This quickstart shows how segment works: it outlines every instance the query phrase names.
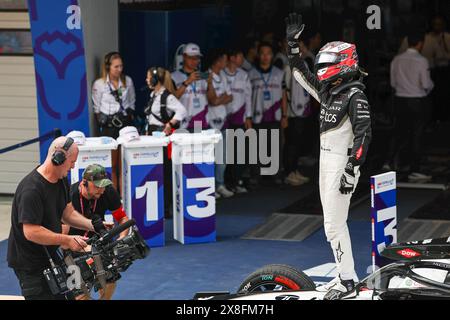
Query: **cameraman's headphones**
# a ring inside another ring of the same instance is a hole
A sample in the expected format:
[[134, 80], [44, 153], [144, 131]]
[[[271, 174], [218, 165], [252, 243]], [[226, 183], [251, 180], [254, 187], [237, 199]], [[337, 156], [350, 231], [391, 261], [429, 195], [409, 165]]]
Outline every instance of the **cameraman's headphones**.
[[108, 73], [110, 72], [111, 62], [112, 64], [112, 58], [113, 56], [117, 56], [117, 58], [122, 58], [119, 52], [112, 51], [114, 52], [111, 52], [106, 55], [105, 54], [104, 62], [105, 68]]
[[73, 139], [69, 137], [66, 141], [62, 148], [57, 148], [53, 154], [51, 159], [52, 163], [56, 166], [61, 166], [66, 160], [66, 155], [68, 151], [74, 142], [74, 140]]

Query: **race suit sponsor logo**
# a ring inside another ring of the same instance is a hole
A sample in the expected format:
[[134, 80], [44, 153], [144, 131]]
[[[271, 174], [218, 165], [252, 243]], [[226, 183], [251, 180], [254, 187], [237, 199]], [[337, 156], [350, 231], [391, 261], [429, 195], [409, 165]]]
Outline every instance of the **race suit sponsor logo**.
[[421, 256], [421, 254], [413, 250], [408, 248], [409, 249], [405, 249], [397, 251], [398, 254], [408, 259], [417, 257]]
[[326, 111], [324, 118], [325, 122], [330, 123], [336, 123], [337, 121], [337, 116], [336, 114], [328, 113]]

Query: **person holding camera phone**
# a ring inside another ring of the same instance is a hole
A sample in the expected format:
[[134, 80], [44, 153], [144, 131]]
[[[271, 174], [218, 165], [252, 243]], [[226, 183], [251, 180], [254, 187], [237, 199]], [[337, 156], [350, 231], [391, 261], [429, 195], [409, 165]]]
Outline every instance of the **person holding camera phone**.
[[202, 129], [208, 129], [208, 123], [206, 119], [208, 111], [208, 104], [209, 102], [207, 97], [208, 87], [208, 80], [210, 76], [208, 73], [201, 73], [199, 70], [200, 63], [202, 55], [199, 46], [193, 43], [190, 43], [185, 46], [183, 56], [183, 68], [180, 70], [172, 73], [172, 78], [177, 88], [175, 94], [176, 98], [186, 107], [187, 115], [180, 124], [180, 128], [193, 131], [195, 122], [200, 122]]
[[[100, 136], [106, 136], [118, 139], [120, 129], [125, 127], [131, 125], [134, 119], [136, 95], [134, 85], [132, 79], [123, 73], [123, 60], [119, 52], [111, 52], [104, 56], [102, 67], [101, 78], [94, 82], [92, 90], [92, 95], [93, 107], [97, 122]], [[120, 158], [120, 149], [112, 151], [112, 165], [113, 169], [112, 176], [112, 180], [118, 191], [119, 185], [118, 181], [121, 175]]]
[[[91, 164], [83, 171], [82, 181], [72, 184], [70, 190], [70, 197], [73, 207], [86, 218], [92, 220], [94, 225], [105, 220], [105, 215], [106, 211], [110, 211], [115, 221], [120, 225], [125, 223], [129, 220], [122, 206], [120, 196], [113, 186], [111, 180], [108, 179], [106, 171], [103, 166], [96, 164]], [[100, 300], [110, 300], [116, 288], [116, 282], [107, 283], [106, 288], [100, 290]], [[69, 229], [65, 228], [65, 233], [74, 236], [92, 237], [92, 232], [82, 230], [73, 227]], [[76, 297], [76, 300], [88, 300], [91, 298], [87, 293]], [[119, 239], [123, 238], [128, 235], [129, 230], [127, 229], [120, 234]]]
[[13, 269], [19, 281], [22, 293], [26, 300], [50, 300], [71, 299], [72, 297], [53, 293], [44, 275], [49, 269], [53, 270], [52, 264], [61, 262], [61, 258], [58, 254], [58, 247], [77, 252], [83, 252], [87, 246], [86, 242], [87, 238], [79, 235], [66, 235], [62, 233], [62, 223], [83, 230], [92, 231], [99, 230], [99, 226], [94, 227], [93, 223], [75, 210], [71, 202], [67, 177], [69, 170], [73, 169], [79, 153], [78, 147], [71, 138], [59, 137], [51, 143], [45, 162], [30, 173], [19, 183], [14, 196], [11, 215], [11, 228], [9, 236], [7, 258], [9, 267]]

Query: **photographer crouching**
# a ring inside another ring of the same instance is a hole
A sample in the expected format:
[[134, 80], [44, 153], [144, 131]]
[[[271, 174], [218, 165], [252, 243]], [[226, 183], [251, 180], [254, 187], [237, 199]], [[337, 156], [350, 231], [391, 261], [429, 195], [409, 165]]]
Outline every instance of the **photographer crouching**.
[[[108, 179], [106, 171], [104, 167], [98, 164], [94, 164], [88, 166], [84, 171], [81, 182], [74, 183], [71, 187], [70, 194], [73, 207], [85, 217], [92, 220], [92, 224], [101, 226], [105, 218], [106, 211], [111, 211], [114, 219], [119, 225], [123, 224], [129, 220], [122, 206], [119, 194], [113, 186], [112, 181]], [[115, 282], [106, 283], [106, 288], [100, 290], [100, 300], [110, 300], [115, 290], [116, 286]], [[86, 231], [73, 227], [71, 228], [64, 226], [64, 233], [75, 236], [82, 236], [90, 238], [94, 233]], [[76, 300], [87, 300], [91, 299], [90, 294], [83, 294], [76, 297]], [[119, 239], [126, 237], [129, 232], [129, 228], [120, 233]]]
[[92, 221], [84, 217], [73, 208], [69, 194], [69, 185], [67, 181], [67, 174], [74, 167], [79, 151], [77, 146], [71, 138], [59, 137], [52, 142], [45, 162], [30, 173], [20, 182], [14, 196], [11, 215], [11, 229], [9, 237], [7, 258], [9, 267], [13, 269], [20, 283], [22, 294], [26, 300], [54, 300], [73, 299], [72, 294], [64, 294], [53, 293], [46, 277], [55, 275], [49, 275], [62, 260], [58, 252], [58, 247], [77, 252], [83, 252], [87, 246], [86, 242], [87, 238], [79, 235], [66, 235], [62, 233], [62, 223], [78, 229], [89, 231], [95, 231]]

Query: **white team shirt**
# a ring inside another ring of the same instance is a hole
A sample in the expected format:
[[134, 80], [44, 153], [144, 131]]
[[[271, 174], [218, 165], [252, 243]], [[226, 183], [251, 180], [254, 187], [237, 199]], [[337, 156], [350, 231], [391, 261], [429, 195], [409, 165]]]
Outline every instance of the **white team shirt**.
[[[152, 110], [152, 114], [148, 115], [147, 118], [148, 124], [152, 125], [161, 126], [165, 125], [157, 119], [153, 114], [154, 114], [161, 118], [161, 98], [163, 93], [166, 89], [165, 87], [161, 87], [161, 89], [157, 93], [153, 92], [150, 94], [150, 98], [153, 98]], [[166, 108], [169, 115], [174, 114], [173, 118], [181, 123], [184, 118], [186, 117], [187, 113], [186, 109], [174, 95], [170, 94], [167, 98], [166, 104]]]
[[282, 114], [281, 106], [284, 87], [284, 72], [273, 65], [269, 72], [263, 74], [259, 69], [255, 68], [249, 71], [249, 76], [252, 86], [252, 100], [253, 122], [257, 124], [264, 122], [264, 123], [280, 121]]
[[[206, 117], [208, 109], [207, 92], [207, 87], [208, 85], [206, 80], [198, 80], [187, 87], [184, 93], [179, 100], [185, 107], [187, 111], [187, 115], [180, 124], [180, 128], [184, 129], [189, 128], [189, 129], [194, 128], [194, 121], [198, 121], [202, 123], [202, 128], [206, 129], [208, 125], [207, 122]], [[182, 71], [177, 71], [172, 74], [172, 78], [175, 83], [176, 88], [180, 88], [182, 85], [182, 83], [188, 79], [188, 75]]]
[[242, 126], [245, 122], [245, 118], [252, 118], [252, 89], [250, 81], [247, 72], [240, 68], [237, 69], [235, 74], [233, 74], [226, 68], [221, 71], [221, 75], [225, 77], [230, 90], [233, 97], [233, 101], [227, 105], [228, 119], [228, 124], [236, 126]]
[[[120, 111], [120, 104], [116, 101], [115, 97], [110, 92], [115, 91], [114, 87], [110, 81], [109, 76], [107, 76], [106, 83], [103, 79], [99, 79], [94, 82], [92, 89], [92, 97], [94, 113], [102, 113], [108, 115], [114, 115]], [[136, 95], [134, 85], [132, 79], [128, 76], [126, 76], [126, 88], [119, 78], [119, 89], [121, 93], [123, 113], [128, 108], [135, 110]]]
[[[226, 105], [220, 105], [216, 106], [208, 106], [207, 121], [211, 128], [219, 130], [226, 129], [227, 109]], [[218, 97], [224, 94], [230, 95], [231, 93], [230, 89], [228, 85], [226, 77], [222, 74], [218, 75], [213, 72], [213, 85], [215, 92]]]
[[288, 105], [288, 117], [292, 118], [297, 117], [305, 118], [311, 115], [311, 98], [309, 94], [295, 79], [292, 75], [291, 67], [288, 65], [284, 68], [285, 74], [285, 81], [287, 93]]
[[416, 49], [410, 48], [405, 52], [395, 57], [391, 64], [391, 85], [395, 90], [395, 94], [397, 97], [418, 98], [426, 97], [434, 87], [433, 81], [431, 80], [429, 63], [427, 59], [419, 53]]

